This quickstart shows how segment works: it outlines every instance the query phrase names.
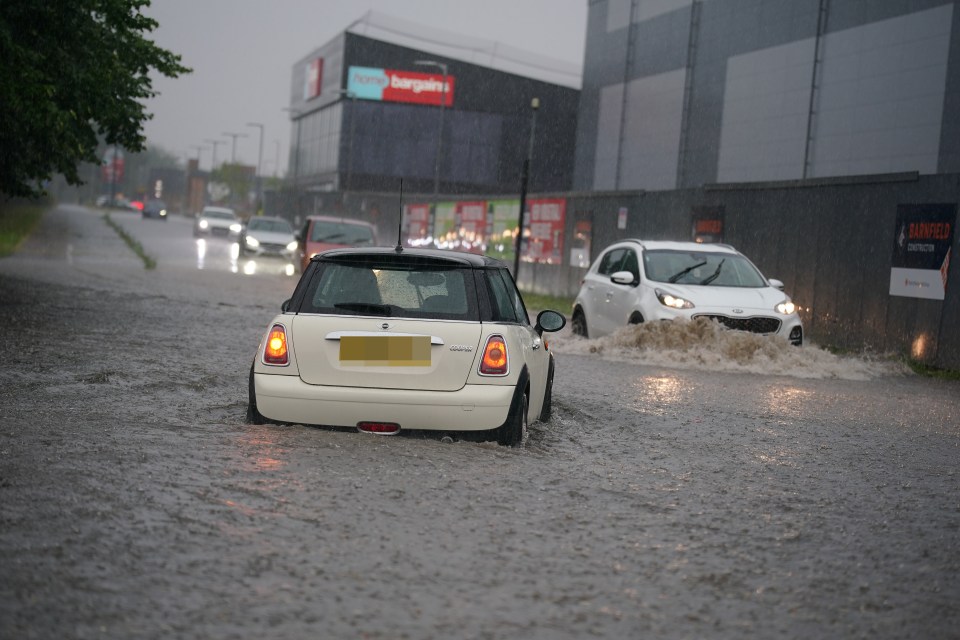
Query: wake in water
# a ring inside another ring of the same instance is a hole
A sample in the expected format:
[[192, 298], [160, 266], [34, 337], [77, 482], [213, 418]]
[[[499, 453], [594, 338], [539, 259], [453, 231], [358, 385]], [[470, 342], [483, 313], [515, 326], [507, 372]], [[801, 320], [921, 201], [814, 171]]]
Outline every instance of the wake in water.
[[903, 364], [888, 358], [873, 358], [866, 355], [854, 356], [838, 356], [808, 343], [801, 347], [794, 347], [785, 338], [727, 330], [717, 323], [702, 318], [690, 321], [666, 321], [627, 326], [604, 338], [585, 340], [566, 331], [550, 340], [551, 348], [559, 353], [582, 354], [596, 354], [605, 359], [666, 366], [677, 368], [790, 376], [800, 378], [865, 380], [885, 376], [909, 374], [909, 369]]

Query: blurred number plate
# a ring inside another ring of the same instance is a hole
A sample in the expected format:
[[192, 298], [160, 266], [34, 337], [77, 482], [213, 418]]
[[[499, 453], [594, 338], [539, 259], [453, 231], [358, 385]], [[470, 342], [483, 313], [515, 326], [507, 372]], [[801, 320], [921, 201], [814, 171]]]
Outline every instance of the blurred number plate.
[[342, 336], [340, 340], [339, 361], [344, 364], [359, 366], [431, 366], [431, 338], [427, 336]]

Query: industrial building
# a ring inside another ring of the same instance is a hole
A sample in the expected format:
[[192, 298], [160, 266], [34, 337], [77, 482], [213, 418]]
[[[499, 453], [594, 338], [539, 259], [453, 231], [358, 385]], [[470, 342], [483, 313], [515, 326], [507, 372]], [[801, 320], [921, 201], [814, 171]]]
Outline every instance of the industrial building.
[[578, 118], [574, 186], [578, 190], [669, 190], [718, 183], [768, 181], [907, 172], [938, 174], [960, 172], [960, 11], [956, 1], [934, 0], [590, 0], [581, 103]]

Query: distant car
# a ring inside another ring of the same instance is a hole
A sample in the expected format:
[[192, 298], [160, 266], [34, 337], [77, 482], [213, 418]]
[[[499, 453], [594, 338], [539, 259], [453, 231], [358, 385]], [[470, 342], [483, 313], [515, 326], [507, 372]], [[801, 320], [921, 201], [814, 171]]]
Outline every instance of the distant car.
[[339, 248], [373, 246], [377, 245], [377, 237], [376, 228], [370, 223], [354, 219], [330, 216], [308, 216], [299, 234], [298, 239], [300, 243], [300, 263], [301, 271], [305, 270], [308, 263], [313, 256], [329, 249]]
[[167, 207], [164, 201], [157, 199], [152, 199], [144, 203], [141, 212], [143, 219], [152, 218], [157, 218], [166, 221], [168, 216]]
[[567, 321], [557, 311], [543, 310], [531, 326], [524, 303], [505, 264], [493, 258], [451, 251], [383, 248], [335, 249], [314, 256], [281, 313], [268, 324], [249, 372], [247, 420], [257, 425], [267, 421], [349, 427], [365, 433], [392, 435], [407, 430], [480, 432], [481, 437], [512, 446], [521, 443], [528, 421], [551, 418], [554, 358], [541, 334], [560, 330]]
[[197, 217], [194, 226], [194, 235], [198, 237], [205, 235], [214, 236], [220, 236], [238, 238], [242, 231], [242, 225], [234, 210], [230, 208], [213, 206], [205, 206]]
[[293, 229], [285, 219], [277, 217], [255, 216], [249, 219], [241, 235], [240, 248], [242, 253], [250, 255], [263, 256], [277, 256], [292, 260], [297, 256], [298, 243], [294, 235]]
[[112, 198], [106, 195], [97, 197], [96, 204], [99, 207], [114, 209], [118, 209], [126, 211], [141, 211], [136, 206], [127, 199], [119, 196]]
[[645, 241], [630, 239], [612, 245], [604, 250], [589, 268], [575, 301], [571, 321], [574, 333], [593, 338], [607, 335], [626, 325], [661, 320], [707, 318], [729, 329], [780, 336], [799, 346], [803, 341], [803, 327], [795, 306], [783, 290], [784, 284], [777, 280], [769, 280], [743, 255], [728, 245], [685, 242]]

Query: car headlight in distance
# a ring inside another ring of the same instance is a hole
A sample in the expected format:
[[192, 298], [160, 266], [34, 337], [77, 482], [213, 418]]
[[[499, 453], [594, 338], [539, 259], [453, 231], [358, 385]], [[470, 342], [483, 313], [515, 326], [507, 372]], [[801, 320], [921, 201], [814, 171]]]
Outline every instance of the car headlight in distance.
[[258, 247], [260, 243], [259, 242], [256, 238], [249, 235], [245, 237], [245, 242], [247, 246], [254, 247]]
[[694, 308], [695, 305], [691, 302], [687, 300], [662, 291], [658, 289], [655, 292], [658, 299], [662, 305], [676, 309], [689, 309]]
[[167, 211], [165, 209], [161, 209], [159, 213], [160, 216], [163, 217], [167, 215]]
[[785, 315], [789, 315], [793, 314], [796, 310], [796, 305], [790, 300], [788, 299], [776, 305], [775, 310], [779, 313]]
[[242, 226], [237, 223], [233, 223], [235, 224], [231, 224], [229, 228], [231, 232], [238, 233], [242, 232]]
[[200, 220], [199, 223], [199, 227], [202, 229], [207, 229], [210, 223], [206, 220]]
[[297, 249], [298, 245], [297, 241], [292, 241], [286, 245], [286, 249], [289, 251], [294, 251]]

